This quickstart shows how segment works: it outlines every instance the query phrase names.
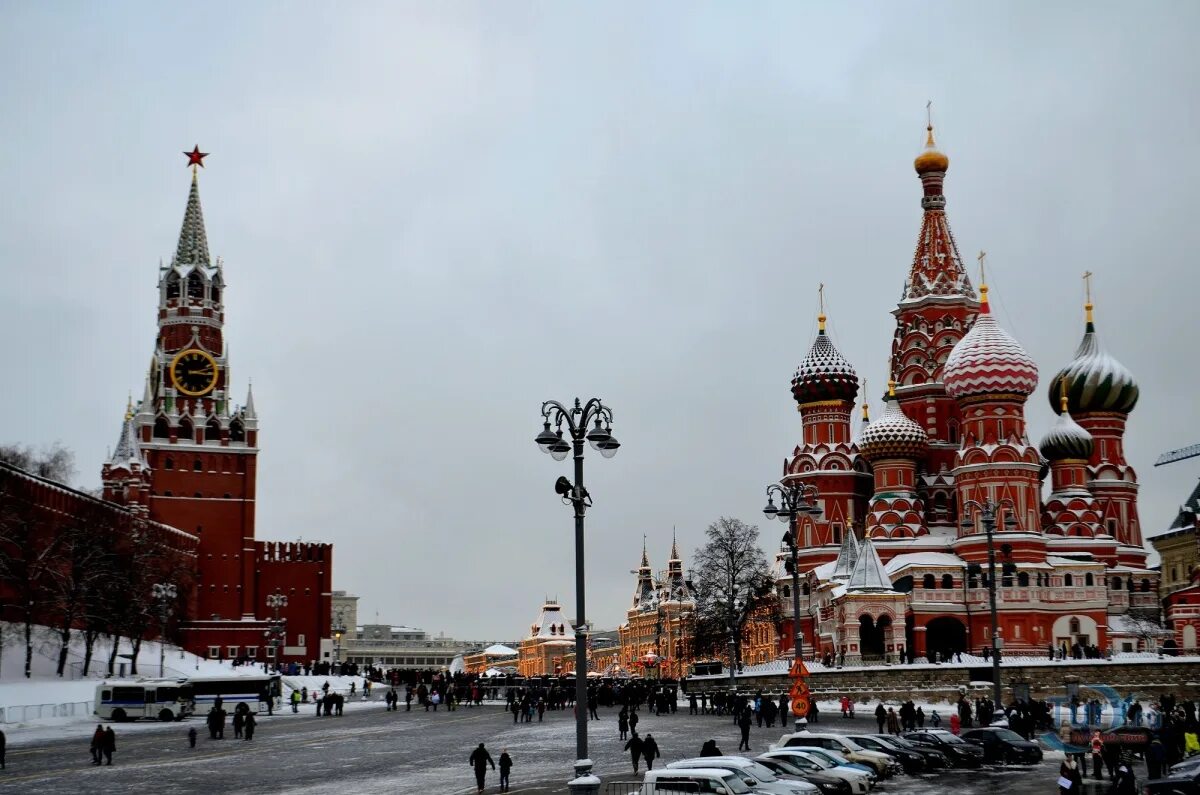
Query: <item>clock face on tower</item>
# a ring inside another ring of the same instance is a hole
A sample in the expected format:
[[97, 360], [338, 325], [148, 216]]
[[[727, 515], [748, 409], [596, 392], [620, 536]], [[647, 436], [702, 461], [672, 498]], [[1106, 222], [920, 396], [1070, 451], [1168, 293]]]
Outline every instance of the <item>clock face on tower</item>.
[[214, 358], [208, 352], [193, 348], [181, 351], [173, 358], [169, 371], [173, 385], [182, 394], [193, 397], [205, 395], [215, 387], [219, 369]]

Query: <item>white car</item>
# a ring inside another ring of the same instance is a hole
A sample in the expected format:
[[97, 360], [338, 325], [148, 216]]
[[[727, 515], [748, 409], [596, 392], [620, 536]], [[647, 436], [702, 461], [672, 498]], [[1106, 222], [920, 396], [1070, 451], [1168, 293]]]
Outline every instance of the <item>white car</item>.
[[687, 759], [668, 764], [666, 769], [715, 768], [729, 770], [737, 774], [741, 779], [753, 792], [771, 795], [813, 795], [819, 792], [819, 788], [805, 781], [790, 781], [781, 779], [765, 766], [745, 757], [735, 756], [719, 756]]
[[644, 776], [641, 788], [628, 795], [678, 795], [678, 793], [703, 793], [715, 795], [752, 795], [753, 791], [745, 784], [736, 772], [720, 768], [701, 768], [671, 769], [664, 769], [647, 771]]
[[902, 771], [902, 766], [887, 754], [866, 749], [845, 736], [832, 733], [819, 733], [806, 731], [783, 734], [776, 747], [809, 747], [822, 748], [840, 753], [851, 761], [871, 767], [880, 778], [888, 778]]
[[850, 785], [853, 795], [865, 795], [872, 789], [874, 776], [870, 773], [839, 765], [829, 760], [827, 756], [830, 752], [819, 752], [805, 748], [784, 748], [769, 751], [761, 755], [770, 758], [783, 758], [805, 769], [812, 769], [845, 781]]

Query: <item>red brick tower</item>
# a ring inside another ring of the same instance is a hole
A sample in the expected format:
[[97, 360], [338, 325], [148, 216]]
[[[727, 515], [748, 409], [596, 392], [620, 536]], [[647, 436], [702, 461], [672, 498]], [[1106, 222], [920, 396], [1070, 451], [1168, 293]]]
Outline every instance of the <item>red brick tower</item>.
[[907, 539], [929, 534], [923, 522], [923, 504], [917, 492], [917, 462], [927, 456], [929, 443], [926, 431], [903, 412], [896, 397], [894, 382], [890, 382], [885, 412], [864, 430], [858, 441], [861, 455], [872, 464], [874, 491], [866, 521], [864, 539]]
[[946, 216], [943, 186], [950, 159], [936, 148], [932, 124], [928, 124], [926, 147], [913, 163], [923, 187], [921, 228], [901, 301], [893, 312], [898, 324], [892, 346], [890, 369], [900, 407], [909, 418], [925, 429], [930, 445], [924, 468], [924, 482], [918, 485], [926, 497], [926, 521], [930, 528], [954, 528], [956, 516], [953, 509], [954, 487], [948, 473], [954, 466], [960, 435], [960, 418], [956, 402], [947, 396], [943, 383], [943, 368], [951, 350], [970, 328], [979, 305], [960, 256]]
[[853, 441], [850, 420], [859, 386], [858, 377], [854, 369], [835, 347], [826, 332], [826, 318], [823, 308], [818, 318], [819, 331], [808, 354], [798, 367], [792, 381], [791, 390], [802, 419], [803, 442], [794, 449], [792, 458], [784, 463], [784, 481], [797, 481], [818, 487], [817, 501], [824, 511], [820, 517], [802, 516], [798, 519], [802, 548], [798, 557], [802, 571], [821, 563], [834, 560], [844, 536], [862, 523], [870, 490], [871, 476]]
[[198, 570], [191, 615], [198, 619], [238, 620], [254, 616], [254, 526], [258, 421], [250, 393], [244, 407], [235, 407], [231, 400], [228, 350], [223, 335], [224, 278], [222, 261], [210, 258], [196, 177], [194, 173], [176, 251], [168, 266], [159, 266], [158, 334], [142, 400], [134, 419], [141, 449], [153, 477], [149, 505], [150, 518], [199, 536]]

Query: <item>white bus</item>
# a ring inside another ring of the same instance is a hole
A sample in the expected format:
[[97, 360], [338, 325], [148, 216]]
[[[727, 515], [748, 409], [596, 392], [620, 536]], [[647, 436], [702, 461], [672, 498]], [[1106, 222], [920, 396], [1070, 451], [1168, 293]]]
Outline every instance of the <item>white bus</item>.
[[96, 687], [94, 714], [102, 719], [118, 722], [143, 718], [165, 721], [179, 720], [193, 713], [194, 702], [190, 686], [185, 679], [150, 679], [129, 681], [105, 682]]
[[268, 711], [268, 701], [273, 709], [280, 709], [282, 692], [281, 676], [277, 674], [264, 675], [215, 677], [190, 677], [186, 681], [190, 689], [190, 697], [193, 701], [194, 712], [202, 716], [206, 715], [220, 697], [223, 709], [232, 714], [238, 703], [245, 703], [254, 712]]

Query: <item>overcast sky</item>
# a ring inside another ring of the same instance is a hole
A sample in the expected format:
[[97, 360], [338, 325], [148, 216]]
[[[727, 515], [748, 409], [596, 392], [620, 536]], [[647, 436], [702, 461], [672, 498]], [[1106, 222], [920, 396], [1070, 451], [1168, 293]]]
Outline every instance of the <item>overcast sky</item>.
[[[222, 4], [22, 3], [0, 2], [0, 326], [3, 390], [0, 442], [65, 443], [77, 453], [79, 486], [96, 487], [105, 450], [116, 442], [127, 393], [138, 396], [155, 337], [156, 264], [174, 251], [189, 184], [182, 149], [211, 151], [200, 182], [211, 252], [226, 260], [227, 327], [236, 395], [252, 377], [261, 424], [258, 538], [333, 541], [335, 587], [362, 595], [359, 615], [475, 639], [520, 638], [547, 594], [573, 607], [572, 517], [551, 486], [567, 470], [534, 447], [542, 399], [601, 396], [614, 410], [620, 455], [587, 458], [589, 615], [600, 627], [615, 627], [628, 607], [644, 533], [654, 566], [664, 567], [674, 525], [688, 558], [718, 515], [759, 521], [764, 490], [801, 436], [788, 381], [815, 334], [816, 284], [824, 281], [835, 344], [881, 390], [898, 301], [919, 228], [921, 187], [910, 166], [923, 140], [925, 102], [932, 98], [939, 141], [949, 155], [948, 214], [965, 260], [986, 247], [997, 316], [1041, 365], [1043, 386], [1029, 403], [1030, 434], [1039, 439], [1051, 422], [1043, 384], [1071, 357], [1082, 331], [1082, 270], [1096, 272], [1097, 321], [1106, 347], [1136, 373], [1143, 395], [1129, 425], [1126, 454], [1141, 476], [1144, 526], [1165, 528], [1200, 473], [1200, 459], [1154, 470], [1159, 452], [1200, 441], [1196, 356], [1198, 123], [1195, 3], [931, 3], [482, 3]], [[765, 548], [777, 544], [778, 524], [765, 528]]]

